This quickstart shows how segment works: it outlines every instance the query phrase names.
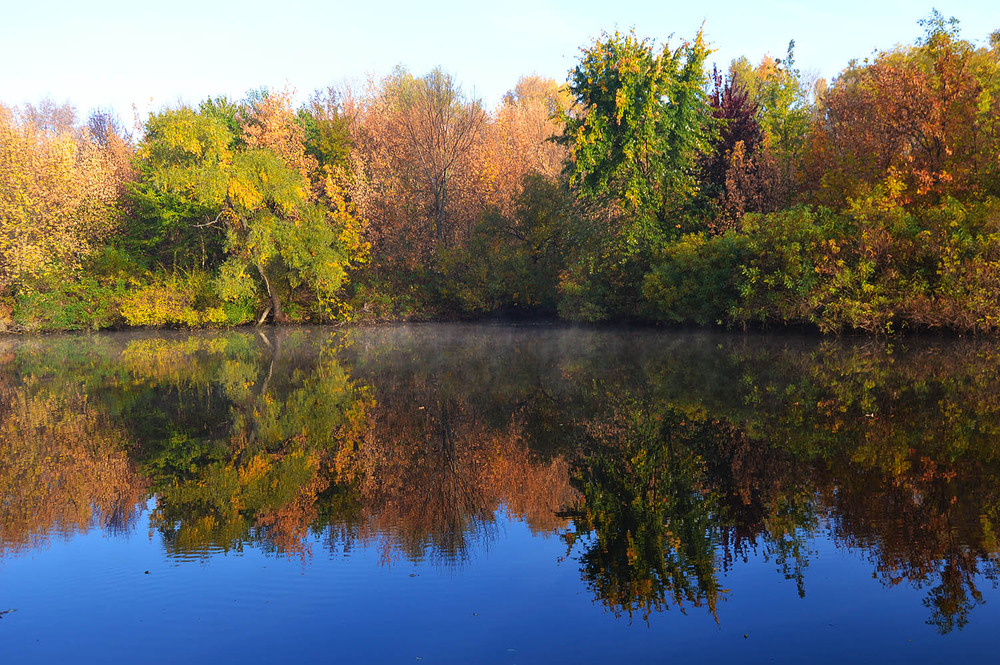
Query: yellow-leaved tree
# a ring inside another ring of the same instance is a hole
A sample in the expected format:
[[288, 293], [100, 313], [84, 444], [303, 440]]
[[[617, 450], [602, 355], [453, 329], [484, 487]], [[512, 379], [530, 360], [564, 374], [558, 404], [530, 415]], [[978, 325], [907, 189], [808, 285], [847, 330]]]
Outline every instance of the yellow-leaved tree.
[[72, 109], [45, 102], [37, 108], [28, 106], [21, 111], [0, 105], [0, 297], [20, 288], [30, 288], [38, 278], [77, 268], [82, 258], [114, 229], [122, 178], [127, 177], [127, 169], [122, 169], [120, 145], [99, 140], [90, 130], [75, 126]]

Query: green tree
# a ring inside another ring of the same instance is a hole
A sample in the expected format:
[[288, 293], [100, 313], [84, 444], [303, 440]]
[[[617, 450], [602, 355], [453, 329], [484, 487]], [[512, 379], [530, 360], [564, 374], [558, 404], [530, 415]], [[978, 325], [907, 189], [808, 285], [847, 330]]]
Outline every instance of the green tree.
[[571, 547], [578, 545], [582, 576], [595, 595], [615, 612], [640, 613], [644, 618], [671, 605], [705, 607], [715, 616], [720, 596], [725, 594], [718, 577], [718, 546], [722, 529], [716, 511], [717, 498], [706, 486], [705, 461], [689, 447], [696, 439], [706, 437], [697, 424], [688, 422], [683, 414], [668, 407], [661, 413], [650, 413], [645, 404], [637, 404], [626, 398], [616, 405], [620, 410], [602, 431], [611, 435], [599, 438], [602, 444], [575, 467], [572, 482], [584, 499], [578, 510], [572, 513], [574, 528], [563, 536]]
[[320, 314], [331, 314], [348, 268], [360, 258], [363, 248], [358, 232], [358, 223], [349, 206], [341, 200], [335, 207], [321, 206], [310, 199], [309, 179], [271, 149], [242, 147], [235, 143], [231, 128], [218, 114], [183, 108], [165, 111], [149, 119], [146, 137], [140, 148], [142, 178], [134, 193], [138, 202], [164, 230], [180, 227], [185, 234], [201, 237], [222, 230], [225, 255], [211, 256], [211, 265], [220, 267], [219, 296], [232, 300], [254, 289], [253, 274], [260, 280], [269, 301], [261, 321], [272, 311], [275, 322], [288, 319], [284, 302], [306, 290]]
[[509, 215], [496, 208], [484, 214], [463, 247], [443, 255], [441, 267], [446, 279], [443, 297], [454, 300], [465, 311], [484, 313], [500, 310], [516, 310], [554, 313], [558, 298], [556, 288], [562, 267], [566, 233], [577, 213], [575, 199], [564, 181], [551, 180], [538, 173], [530, 173], [523, 178], [521, 193]]
[[622, 34], [604, 35], [583, 51], [582, 60], [570, 74], [569, 91], [575, 103], [563, 119], [566, 129], [562, 139], [569, 147], [568, 177], [589, 208], [569, 234], [570, 243], [565, 270], [560, 274], [560, 315], [585, 320], [638, 316], [641, 306], [640, 285], [653, 256], [667, 240], [689, 229], [699, 198], [699, 173], [701, 156], [711, 151], [716, 124], [707, 98], [704, 62], [709, 52], [700, 32], [695, 39], [676, 48], [657, 48], [652, 41]]
[[299, 111], [298, 118], [304, 128], [306, 152], [322, 166], [337, 167], [346, 167], [349, 163], [353, 140], [351, 134], [354, 117], [345, 107], [342, 94], [332, 87], [328, 87], [313, 94], [306, 106]]
[[652, 41], [622, 34], [605, 35], [583, 51], [582, 61], [570, 73], [569, 89], [575, 101], [575, 108], [565, 117], [566, 131], [564, 139], [571, 147], [570, 173], [572, 182], [587, 197], [615, 205], [633, 219], [631, 233], [656, 235], [666, 227], [669, 217], [683, 211], [698, 193], [697, 167], [699, 155], [710, 151], [714, 125], [706, 91], [705, 59], [710, 52], [699, 31], [694, 40], [671, 50], [668, 44], [658, 49]]

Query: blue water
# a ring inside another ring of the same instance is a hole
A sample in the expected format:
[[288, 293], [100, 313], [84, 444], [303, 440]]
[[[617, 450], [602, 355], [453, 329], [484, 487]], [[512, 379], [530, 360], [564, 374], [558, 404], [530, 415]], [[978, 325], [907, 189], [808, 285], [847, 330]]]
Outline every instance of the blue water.
[[978, 659], [995, 648], [996, 592], [963, 631], [942, 636], [926, 623], [919, 589], [878, 585], [860, 553], [836, 548], [820, 537], [809, 544], [814, 552], [805, 598], [762, 556], [752, 556], [724, 576], [725, 593], [717, 621], [706, 610], [670, 610], [647, 617], [614, 616], [581, 587], [577, 568], [557, 538], [536, 536], [521, 522], [503, 519], [497, 538], [458, 566], [380, 560], [379, 552], [364, 548], [347, 553], [326, 549], [321, 538], [311, 540], [312, 553], [305, 558], [276, 556], [252, 547], [182, 561], [166, 557], [160, 540], [142, 530], [123, 536], [105, 536], [98, 530], [54, 542], [29, 554], [3, 561], [0, 596], [15, 611], [1, 619], [2, 652], [7, 662], [176, 662], [182, 660], [262, 663], [314, 659], [348, 662], [432, 662], [529, 663], [622, 661], [675, 662], [738, 660], [742, 662], [939, 662], [952, 658]]

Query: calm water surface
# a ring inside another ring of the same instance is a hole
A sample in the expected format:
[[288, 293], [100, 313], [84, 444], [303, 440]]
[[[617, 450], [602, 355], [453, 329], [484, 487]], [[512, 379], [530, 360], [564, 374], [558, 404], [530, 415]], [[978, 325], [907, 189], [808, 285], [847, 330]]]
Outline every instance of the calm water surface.
[[991, 341], [909, 340], [891, 342], [528, 326], [424, 325], [357, 329], [271, 329], [222, 333], [71, 336], [0, 340], [0, 662], [424, 662], [515, 663], [592, 662], [932, 662], [993, 659], [1000, 608], [996, 586], [1000, 528], [1000, 344]]

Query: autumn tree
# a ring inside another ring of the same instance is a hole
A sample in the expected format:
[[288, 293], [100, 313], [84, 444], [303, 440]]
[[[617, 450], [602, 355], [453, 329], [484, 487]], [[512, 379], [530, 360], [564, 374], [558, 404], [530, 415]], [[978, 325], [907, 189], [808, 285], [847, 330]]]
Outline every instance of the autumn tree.
[[309, 172], [315, 162], [303, 151], [300, 132], [291, 122], [295, 115], [287, 108], [287, 97], [270, 101], [263, 100], [249, 112], [240, 146], [227, 126], [218, 116], [185, 108], [165, 111], [150, 118], [140, 151], [144, 178], [135, 195], [139, 204], [159, 217], [159, 222], [169, 227], [178, 225], [208, 233], [216, 229], [223, 230], [226, 256], [211, 257], [220, 270], [219, 288], [222, 298], [236, 297], [256, 289], [255, 275], [269, 300], [262, 321], [270, 311], [277, 322], [286, 320], [285, 302], [305, 289], [312, 301], [312, 309], [326, 316], [334, 312], [338, 289], [346, 280], [346, 271], [360, 258], [365, 247], [360, 238], [358, 221], [351, 207], [342, 199], [334, 206], [322, 205], [311, 192]]
[[565, 90], [553, 81], [536, 77], [524, 77], [505, 97], [483, 127], [483, 139], [474, 146], [472, 158], [477, 180], [475, 191], [481, 212], [463, 245], [442, 254], [441, 269], [445, 282], [441, 289], [442, 298], [466, 311], [477, 312], [518, 309], [524, 311], [554, 311], [557, 297], [555, 291], [575, 204], [562, 172], [567, 155], [566, 147], [555, 140], [562, 132], [561, 114], [569, 107]]
[[760, 167], [764, 136], [759, 120], [759, 107], [751, 99], [749, 91], [732, 75], [725, 77], [714, 67], [712, 78], [713, 89], [710, 98], [713, 116], [717, 120], [719, 132], [712, 151], [704, 156], [702, 165], [707, 197], [714, 203], [709, 226], [716, 231], [737, 228], [744, 212], [761, 212], [764, 206]]
[[54, 134], [69, 134], [78, 131], [76, 108], [70, 103], [58, 103], [48, 97], [35, 104], [29, 103], [21, 107], [20, 114], [24, 122], [42, 132]]
[[450, 75], [437, 68], [419, 79], [401, 68], [373, 88], [365, 100], [356, 129], [356, 150], [365, 170], [356, 180], [356, 198], [364, 207], [364, 215], [371, 220], [371, 240], [387, 260], [410, 267], [429, 265], [435, 249], [456, 245], [468, 232], [474, 215], [470, 210], [472, 188], [471, 149], [479, 138], [485, 115], [478, 101], [468, 98]]
[[485, 206], [495, 206], [502, 214], [511, 215], [518, 199], [524, 189], [524, 178], [532, 173], [552, 181], [559, 178], [568, 154], [566, 147], [556, 140], [563, 132], [563, 117], [570, 104], [567, 91], [553, 80], [530, 75], [520, 79], [515, 87], [506, 94], [495, 112], [483, 128], [483, 140], [477, 144], [475, 160], [480, 182], [478, 192]]
[[463, 311], [477, 313], [516, 311], [552, 314], [559, 303], [558, 284], [581, 209], [563, 178], [551, 179], [537, 172], [525, 174], [518, 184], [519, 194], [512, 203], [501, 199], [483, 214], [463, 248], [444, 254], [441, 268], [448, 282], [441, 289], [443, 299], [457, 304]]
[[438, 68], [419, 79], [402, 76], [393, 92], [393, 102], [398, 108], [405, 141], [415, 168], [416, 184], [426, 199], [437, 243], [446, 245], [454, 241], [457, 229], [450, 228], [449, 209], [449, 197], [454, 195], [460, 186], [456, 172], [461, 161], [466, 158], [478, 135], [485, 118], [479, 103], [467, 101], [451, 77]]
[[899, 199], [904, 203], [923, 202], [933, 204], [948, 196], [966, 198], [998, 193], [996, 176], [1000, 171], [995, 155], [1000, 144], [996, 91], [1000, 59], [997, 48], [978, 48], [960, 38], [956, 19], [946, 20], [936, 11], [922, 23], [927, 33], [915, 46], [898, 48], [878, 55], [872, 62], [854, 63], [834, 83], [822, 100], [822, 111], [811, 142], [809, 155], [817, 199], [835, 204], [858, 192], [858, 188], [891, 179], [903, 185]]
[[135, 144], [133, 135], [114, 112], [106, 109], [96, 109], [88, 118], [86, 128], [90, 139], [99, 146], [112, 183], [116, 189], [115, 195], [119, 205], [125, 205], [130, 184], [134, 181], [136, 175], [133, 162], [135, 153]]
[[763, 153], [760, 159], [759, 178], [765, 199], [764, 206], [767, 210], [779, 209], [793, 202], [802, 180], [801, 162], [813, 112], [812, 93], [795, 65], [794, 40], [789, 43], [785, 58], [764, 57], [755, 67], [744, 56], [731, 62], [729, 75], [747, 93], [750, 102], [759, 109], [757, 117], [763, 133]]
[[44, 102], [37, 107], [28, 106], [21, 111], [0, 106], [0, 295], [20, 286], [26, 286], [41, 277], [78, 268], [82, 259], [116, 228], [118, 196], [130, 174], [129, 162], [131, 147], [124, 139], [100, 135], [76, 125], [72, 108]]

